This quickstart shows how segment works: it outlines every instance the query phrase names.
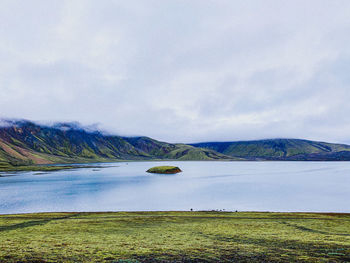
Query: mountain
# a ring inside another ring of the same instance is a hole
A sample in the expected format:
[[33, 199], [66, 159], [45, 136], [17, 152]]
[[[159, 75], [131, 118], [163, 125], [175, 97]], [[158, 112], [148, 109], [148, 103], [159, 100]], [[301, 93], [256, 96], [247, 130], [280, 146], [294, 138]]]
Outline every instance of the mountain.
[[341, 161], [350, 160], [350, 145], [339, 144], [297, 139], [268, 139], [266, 140], [243, 141], [227, 142], [209, 142], [190, 144], [193, 146], [212, 150], [227, 155], [252, 160], [288, 160], [298, 161], [296, 160], [305, 161]]
[[231, 160], [235, 158], [221, 154], [209, 149], [205, 149], [183, 144], [173, 144], [162, 142], [146, 137], [126, 137], [105, 135], [97, 131], [89, 131], [74, 123], [66, 123], [56, 124], [52, 126], [39, 125], [29, 121], [2, 121], [2, 127], [0, 127], [0, 167], [10, 165], [14, 166], [19, 165], [63, 163], [102, 162], [124, 160], [146, 160], [165, 159], [188, 160], [216, 160], [221, 159]]
[[38, 164], [110, 162], [124, 160], [302, 160], [327, 161], [350, 160], [350, 146], [347, 145], [296, 139], [276, 139], [249, 141], [225, 142], [210, 142], [191, 144], [175, 144], [158, 141], [148, 137], [127, 137], [107, 135], [100, 132], [83, 128], [76, 123], [59, 123], [51, 126], [41, 125], [28, 121], [18, 121], [8, 120], [1, 121], [0, 134], [0, 170], [9, 167]]

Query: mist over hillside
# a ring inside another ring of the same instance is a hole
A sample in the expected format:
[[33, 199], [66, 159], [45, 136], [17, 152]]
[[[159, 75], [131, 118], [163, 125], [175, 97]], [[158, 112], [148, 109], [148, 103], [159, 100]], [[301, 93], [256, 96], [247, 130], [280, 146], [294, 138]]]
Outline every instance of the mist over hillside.
[[96, 130], [92, 131], [85, 128], [77, 123], [59, 123], [51, 125], [40, 125], [30, 121], [24, 120], [6, 120], [0, 130], [0, 160], [3, 165], [17, 165], [40, 164], [65, 163], [94, 162], [101, 162], [127, 160], [156, 160], [154, 159], [199, 160], [236, 159], [216, 152], [212, 150], [203, 149], [183, 144], [174, 144], [162, 142], [146, 137], [126, 137], [106, 135]]
[[232, 161], [259, 160], [302, 161], [339, 161], [350, 160], [350, 145], [336, 144], [296, 139], [276, 139], [230, 142], [209, 142], [192, 144], [172, 143], [162, 142], [145, 136], [127, 137], [107, 134], [81, 125], [77, 122], [61, 123], [56, 123], [45, 125], [26, 120], [1, 120], [0, 135], [0, 167], [40, 164], [109, 162], [125, 160], [228, 160]]

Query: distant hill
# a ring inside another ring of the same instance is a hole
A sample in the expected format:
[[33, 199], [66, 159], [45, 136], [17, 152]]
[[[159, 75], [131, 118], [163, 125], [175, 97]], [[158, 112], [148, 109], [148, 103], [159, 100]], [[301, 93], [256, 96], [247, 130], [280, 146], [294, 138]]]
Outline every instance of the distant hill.
[[157, 141], [147, 137], [126, 137], [105, 135], [97, 131], [88, 131], [73, 123], [65, 123], [52, 126], [39, 125], [29, 121], [3, 121], [0, 130], [0, 168], [8, 166], [39, 164], [64, 163], [95, 162], [102, 162], [122, 160], [142, 160], [165, 159], [188, 160], [220, 160], [225, 159], [227, 160], [236, 159], [229, 156], [224, 155], [209, 149], [203, 149], [183, 144], [173, 144]]
[[329, 161], [350, 160], [350, 146], [343, 144], [337, 144], [297, 139], [268, 139], [266, 140], [243, 141], [229, 142], [209, 142], [190, 144], [193, 146], [213, 150], [226, 155], [252, 160], [279, 160], [322, 161]]
[[241, 160], [241, 158], [232, 157], [222, 154], [210, 149], [206, 149], [189, 145], [183, 144], [172, 144], [155, 140], [148, 137], [122, 137], [125, 141], [129, 143], [141, 152], [146, 153], [153, 158], [163, 159], [186, 160]]

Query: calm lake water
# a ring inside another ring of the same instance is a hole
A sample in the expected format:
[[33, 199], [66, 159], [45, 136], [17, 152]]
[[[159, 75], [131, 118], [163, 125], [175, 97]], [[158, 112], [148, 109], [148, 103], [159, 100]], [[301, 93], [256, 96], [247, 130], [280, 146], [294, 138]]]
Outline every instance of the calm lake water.
[[[305, 211], [350, 212], [350, 162], [191, 162], [139, 162], [99, 164], [106, 168], [95, 169], [89, 168], [45, 173], [35, 172], [19, 173], [13, 176], [0, 177], [0, 214], [31, 212], [58, 211], [131, 211], [154, 210], [199, 210], [256, 211]], [[167, 164], [179, 166], [184, 172], [174, 175], [163, 175], [149, 174], [145, 172], [150, 167]]]

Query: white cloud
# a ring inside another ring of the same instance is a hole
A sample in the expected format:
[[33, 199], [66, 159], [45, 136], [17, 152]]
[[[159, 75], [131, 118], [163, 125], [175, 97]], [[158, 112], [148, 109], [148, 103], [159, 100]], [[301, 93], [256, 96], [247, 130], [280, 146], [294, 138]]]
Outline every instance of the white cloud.
[[1, 117], [23, 118], [44, 121], [79, 121], [86, 125], [99, 122], [101, 128], [124, 135], [146, 135], [158, 139], [176, 142], [219, 140], [254, 139], [272, 137], [292, 137], [345, 142], [350, 142], [349, 94], [350, 44], [350, 2], [345, 0], [329, 1], [210, 1], [97, 1], [25, 1], [2, 1], [0, 13], [0, 97]]

